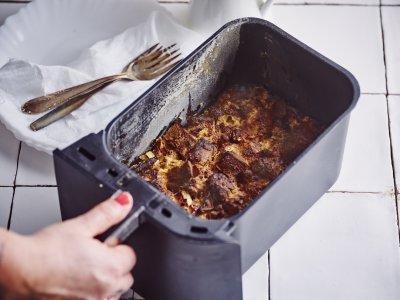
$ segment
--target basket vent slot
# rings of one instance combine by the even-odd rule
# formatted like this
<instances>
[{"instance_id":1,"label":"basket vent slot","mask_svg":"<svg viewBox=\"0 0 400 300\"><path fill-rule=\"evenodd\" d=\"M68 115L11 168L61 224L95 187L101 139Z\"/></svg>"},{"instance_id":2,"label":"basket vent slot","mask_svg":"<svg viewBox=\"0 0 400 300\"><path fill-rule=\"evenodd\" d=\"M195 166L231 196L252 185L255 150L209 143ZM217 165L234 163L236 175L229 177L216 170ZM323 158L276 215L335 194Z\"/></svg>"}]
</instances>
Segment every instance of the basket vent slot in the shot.
<instances>
[{"instance_id":1,"label":"basket vent slot","mask_svg":"<svg viewBox=\"0 0 400 300\"><path fill-rule=\"evenodd\" d=\"M125 187L129 185L133 179L133 175L129 173L127 173L121 177L117 182L117 184L121 187Z\"/></svg>"},{"instance_id":2,"label":"basket vent slot","mask_svg":"<svg viewBox=\"0 0 400 300\"><path fill-rule=\"evenodd\" d=\"M234 223L230 221L229 221L228 225L223 229L227 232L231 231L234 227Z\"/></svg>"},{"instance_id":3,"label":"basket vent slot","mask_svg":"<svg viewBox=\"0 0 400 300\"><path fill-rule=\"evenodd\" d=\"M152 200L149 204L149 207L153 209L157 208L159 206L160 202L157 200L156 199Z\"/></svg>"},{"instance_id":4,"label":"basket vent slot","mask_svg":"<svg viewBox=\"0 0 400 300\"><path fill-rule=\"evenodd\" d=\"M165 208L164 207L161 211L161 212L165 217L170 218L172 217L172 215L171 211Z\"/></svg>"},{"instance_id":5,"label":"basket vent slot","mask_svg":"<svg viewBox=\"0 0 400 300\"><path fill-rule=\"evenodd\" d=\"M118 173L115 169L111 168L112 169L108 169L107 173L111 176L113 177L117 177L118 175Z\"/></svg>"},{"instance_id":6,"label":"basket vent slot","mask_svg":"<svg viewBox=\"0 0 400 300\"><path fill-rule=\"evenodd\" d=\"M97 157L93 154L89 152L89 151L82 147L79 147L78 150L78 152L86 158L91 161L94 161L96 158Z\"/></svg>"},{"instance_id":7,"label":"basket vent slot","mask_svg":"<svg viewBox=\"0 0 400 300\"><path fill-rule=\"evenodd\" d=\"M208 228L200 226L191 226L191 232L200 234L204 234L208 233Z\"/></svg>"}]
</instances>

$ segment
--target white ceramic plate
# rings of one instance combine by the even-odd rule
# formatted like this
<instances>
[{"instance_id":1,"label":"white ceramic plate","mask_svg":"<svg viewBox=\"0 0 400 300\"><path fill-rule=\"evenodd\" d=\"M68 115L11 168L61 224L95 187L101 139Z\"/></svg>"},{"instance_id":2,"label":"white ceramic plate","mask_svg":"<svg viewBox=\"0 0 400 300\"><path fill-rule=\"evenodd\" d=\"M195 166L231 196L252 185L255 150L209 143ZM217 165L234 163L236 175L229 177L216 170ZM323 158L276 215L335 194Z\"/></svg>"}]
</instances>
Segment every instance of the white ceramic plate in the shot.
<instances>
[{"instance_id":1,"label":"white ceramic plate","mask_svg":"<svg viewBox=\"0 0 400 300\"><path fill-rule=\"evenodd\" d=\"M148 18L148 13L138 13L137 1L128 0L37 0L24 7L16 14L8 18L0 29L0 66L4 65L11 57L25 60L42 65L64 65L76 58L81 51L98 41L110 38L128 28L143 22ZM147 12L156 9L160 10L160 6L153 0L147 0L144 7L141 2L140 10Z\"/></svg>"},{"instance_id":2,"label":"white ceramic plate","mask_svg":"<svg viewBox=\"0 0 400 300\"><path fill-rule=\"evenodd\" d=\"M154 0L36 0L24 7L16 14L9 17L0 29L0 67L8 62L10 58L22 59L37 64L49 66L64 66L73 61L81 54L82 50L87 49L98 41L109 39L119 34L128 28L136 26L146 21L153 10L166 11ZM0 119L17 138L40 151L51 153L55 147L28 130L21 131L16 122L21 122L6 111L0 111Z\"/></svg>"}]
</instances>

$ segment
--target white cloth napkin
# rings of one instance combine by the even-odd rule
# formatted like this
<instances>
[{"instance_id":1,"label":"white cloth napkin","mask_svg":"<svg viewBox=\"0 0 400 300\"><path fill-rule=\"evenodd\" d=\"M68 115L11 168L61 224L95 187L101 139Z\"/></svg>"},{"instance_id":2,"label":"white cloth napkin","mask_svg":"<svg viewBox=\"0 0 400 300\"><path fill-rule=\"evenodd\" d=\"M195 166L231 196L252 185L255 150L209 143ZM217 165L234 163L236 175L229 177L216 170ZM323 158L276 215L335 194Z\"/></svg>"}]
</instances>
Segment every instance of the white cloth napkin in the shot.
<instances>
[{"instance_id":1,"label":"white cloth napkin","mask_svg":"<svg viewBox=\"0 0 400 300\"><path fill-rule=\"evenodd\" d=\"M120 73L124 66L136 56L157 42L165 46L175 43L179 46L184 57L196 48L203 40L198 34L176 23L167 13L156 11L151 13L147 21L129 29L111 39L98 42L88 49L83 50L78 58L66 66L42 66L25 61L12 59L0 69L0 117L5 124L18 138L37 149L50 153L56 148L63 148L92 132L97 132L105 128L112 119L152 85L155 81L116 82L94 96L81 107L65 118L37 132L33 132L29 127L30 123L37 119L38 115L33 116L24 114L20 111L21 105L29 99L105 76Z\"/></svg>"}]
</instances>

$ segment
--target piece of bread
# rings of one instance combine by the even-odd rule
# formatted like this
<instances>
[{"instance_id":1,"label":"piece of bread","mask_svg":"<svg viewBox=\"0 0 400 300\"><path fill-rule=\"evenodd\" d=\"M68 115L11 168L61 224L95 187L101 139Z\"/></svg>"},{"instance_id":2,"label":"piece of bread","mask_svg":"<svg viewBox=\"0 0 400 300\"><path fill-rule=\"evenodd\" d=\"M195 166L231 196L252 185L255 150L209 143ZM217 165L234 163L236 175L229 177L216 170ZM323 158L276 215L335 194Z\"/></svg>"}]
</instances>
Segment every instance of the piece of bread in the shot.
<instances>
[{"instance_id":1,"label":"piece of bread","mask_svg":"<svg viewBox=\"0 0 400 300\"><path fill-rule=\"evenodd\" d=\"M155 143L151 150L137 159L132 167L135 171L165 194L189 213L199 217L209 219L226 218L236 214L244 208L306 148L322 131L324 127L316 121L298 113L281 99L270 96L265 88L256 86L235 86L222 93L214 104L207 108L202 114L189 117L185 127L176 121L169 128Z\"/></svg>"}]
</instances>

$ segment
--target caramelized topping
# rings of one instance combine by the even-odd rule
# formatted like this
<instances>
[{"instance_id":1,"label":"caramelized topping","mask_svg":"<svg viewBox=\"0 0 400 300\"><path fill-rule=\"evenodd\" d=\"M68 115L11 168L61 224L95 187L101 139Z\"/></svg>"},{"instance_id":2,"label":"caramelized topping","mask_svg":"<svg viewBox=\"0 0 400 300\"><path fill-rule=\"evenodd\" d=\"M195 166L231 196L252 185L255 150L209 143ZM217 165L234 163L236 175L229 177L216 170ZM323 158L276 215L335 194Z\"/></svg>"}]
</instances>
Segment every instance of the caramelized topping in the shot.
<instances>
[{"instance_id":1,"label":"caramelized topping","mask_svg":"<svg viewBox=\"0 0 400 300\"><path fill-rule=\"evenodd\" d=\"M199 163L200 165L204 165L212 159L216 151L216 146L213 145L203 138L201 138L196 144L193 149L189 152L189 159L195 163Z\"/></svg>"},{"instance_id":2,"label":"caramelized topping","mask_svg":"<svg viewBox=\"0 0 400 300\"><path fill-rule=\"evenodd\" d=\"M183 156L185 156L188 152L195 144L195 139L178 123L174 123L167 131L164 135L163 137L164 139L175 151Z\"/></svg>"},{"instance_id":3,"label":"caramelized topping","mask_svg":"<svg viewBox=\"0 0 400 300\"><path fill-rule=\"evenodd\" d=\"M276 177L321 133L324 127L309 117L303 116L287 105L284 100L271 97L263 87L243 86L229 89L220 95L216 102L200 115L189 117L185 128L176 121L172 124L165 134L156 140L153 149L140 157L132 168L146 180L168 195L171 199L191 214L208 219L226 218L238 213L244 208Z\"/></svg>"},{"instance_id":4,"label":"caramelized topping","mask_svg":"<svg viewBox=\"0 0 400 300\"><path fill-rule=\"evenodd\" d=\"M232 151L228 151L224 153L223 154L217 165L220 170L225 174L230 177L233 177L248 168L248 165L244 158L242 157L238 154Z\"/></svg>"},{"instance_id":5,"label":"caramelized topping","mask_svg":"<svg viewBox=\"0 0 400 300\"><path fill-rule=\"evenodd\" d=\"M222 204L229 201L229 195L232 191L234 187L232 183L229 178L225 175L220 173L216 173L211 175L207 181L207 187L205 191L205 199L210 200L212 207Z\"/></svg>"},{"instance_id":6,"label":"caramelized topping","mask_svg":"<svg viewBox=\"0 0 400 300\"><path fill-rule=\"evenodd\" d=\"M190 180L193 176L193 167L191 162L190 161L186 161L182 166L178 167L174 167L170 170L168 172L166 176L167 178L167 187L170 191L175 192L179 192L182 188L183 187L188 184Z\"/></svg>"}]
</instances>

